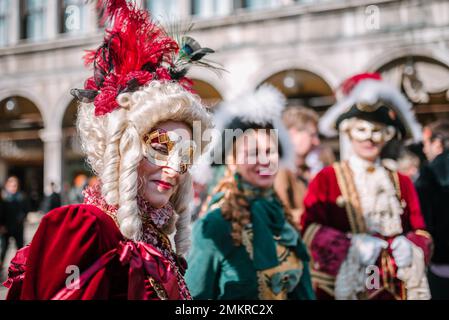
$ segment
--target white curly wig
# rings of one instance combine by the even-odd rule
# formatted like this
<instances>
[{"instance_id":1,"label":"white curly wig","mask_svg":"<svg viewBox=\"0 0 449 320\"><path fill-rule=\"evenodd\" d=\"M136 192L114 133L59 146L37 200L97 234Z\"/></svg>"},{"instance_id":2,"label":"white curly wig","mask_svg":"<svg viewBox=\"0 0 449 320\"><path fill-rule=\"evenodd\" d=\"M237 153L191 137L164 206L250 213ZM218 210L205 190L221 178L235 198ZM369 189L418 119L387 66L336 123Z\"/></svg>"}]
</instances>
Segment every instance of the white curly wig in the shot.
<instances>
[{"instance_id":1,"label":"white curly wig","mask_svg":"<svg viewBox=\"0 0 449 320\"><path fill-rule=\"evenodd\" d=\"M201 141L202 132L211 127L211 119L209 113L201 103L199 97L187 91L178 83L171 81L162 82L158 81L153 81L134 92L120 94L117 98L119 108L102 116L94 116L94 104L80 104L77 119L77 127L83 150L86 155L88 163L101 181L102 194L109 205L118 205L117 219L121 232L126 238L137 241L141 239L142 233L142 224L136 198L139 186L137 168L143 157L143 143L142 136L159 123L166 121L181 121L192 127L195 120L201 124L201 136L192 136L199 148L197 154L203 151L207 143ZM176 253L183 255L188 251L190 244L190 212L189 208L193 195L191 176L189 172L169 201L174 205L176 219L172 219L176 227L174 238Z\"/></svg>"}]
</instances>

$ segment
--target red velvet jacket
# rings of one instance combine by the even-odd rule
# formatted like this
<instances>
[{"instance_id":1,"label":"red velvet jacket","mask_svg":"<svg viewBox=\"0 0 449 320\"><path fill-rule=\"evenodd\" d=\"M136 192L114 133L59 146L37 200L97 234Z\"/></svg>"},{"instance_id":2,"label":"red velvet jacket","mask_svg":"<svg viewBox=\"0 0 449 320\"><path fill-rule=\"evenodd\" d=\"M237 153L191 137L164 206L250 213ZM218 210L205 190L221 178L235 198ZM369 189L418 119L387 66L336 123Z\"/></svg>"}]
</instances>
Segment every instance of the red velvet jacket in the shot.
<instances>
[{"instance_id":1,"label":"red velvet jacket","mask_svg":"<svg viewBox=\"0 0 449 320\"><path fill-rule=\"evenodd\" d=\"M362 214L357 208L357 198L348 167L343 163L324 168L310 183L304 202L305 210L301 220L301 228L304 233L304 239L311 253L313 282L318 299L333 299L335 279L341 265L345 259L351 243L348 235L352 233L359 233L366 232ZM430 258L432 240L425 230L425 225L421 212L418 198L414 186L409 178L395 172L390 172L402 204L404 211L401 216L403 230L406 237L423 250L427 263ZM390 291L381 289L376 292L371 292L369 296L380 299L403 298L403 288L399 280L395 279L394 288ZM384 280L389 276L394 276L397 269L391 254L391 250L389 249L387 262L391 267L392 272L385 270L385 261L380 256L377 262ZM383 238L391 243L393 238Z\"/></svg>"},{"instance_id":2,"label":"red velvet jacket","mask_svg":"<svg viewBox=\"0 0 449 320\"><path fill-rule=\"evenodd\" d=\"M157 299L161 298L182 299L181 292L189 297L186 287L178 283L175 269L164 257L156 247L140 242L125 241L113 219L97 207L85 204L60 207L50 212L42 220L31 244L18 251L9 268L9 279L3 284L9 288L7 300L24 299ZM76 276L75 270L79 270L79 277Z\"/></svg>"}]
</instances>

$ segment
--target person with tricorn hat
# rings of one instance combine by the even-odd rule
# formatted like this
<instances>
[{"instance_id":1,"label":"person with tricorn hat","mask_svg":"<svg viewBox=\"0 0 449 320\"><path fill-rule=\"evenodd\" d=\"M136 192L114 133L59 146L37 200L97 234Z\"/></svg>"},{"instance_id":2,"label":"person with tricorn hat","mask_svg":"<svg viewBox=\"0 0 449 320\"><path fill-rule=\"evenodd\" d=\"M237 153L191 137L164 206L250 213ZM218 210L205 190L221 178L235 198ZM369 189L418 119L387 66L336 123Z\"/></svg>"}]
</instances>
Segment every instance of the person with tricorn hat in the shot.
<instances>
[{"instance_id":1,"label":"person with tricorn hat","mask_svg":"<svg viewBox=\"0 0 449 320\"><path fill-rule=\"evenodd\" d=\"M342 85L345 96L327 111L319 123L321 133L327 136L335 135L338 131L340 138L340 161L322 170L312 181L304 201L305 211L301 221L305 233L303 238L310 249L313 281L318 299L429 299L430 295L426 272L431 250L432 239L427 232L414 186L409 178L397 172L391 163L382 161L380 154L385 145L392 139L420 138L420 127L414 117L411 106L396 88L381 79L378 74L363 74L352 77Z\"/></svg>"}]
</instances>

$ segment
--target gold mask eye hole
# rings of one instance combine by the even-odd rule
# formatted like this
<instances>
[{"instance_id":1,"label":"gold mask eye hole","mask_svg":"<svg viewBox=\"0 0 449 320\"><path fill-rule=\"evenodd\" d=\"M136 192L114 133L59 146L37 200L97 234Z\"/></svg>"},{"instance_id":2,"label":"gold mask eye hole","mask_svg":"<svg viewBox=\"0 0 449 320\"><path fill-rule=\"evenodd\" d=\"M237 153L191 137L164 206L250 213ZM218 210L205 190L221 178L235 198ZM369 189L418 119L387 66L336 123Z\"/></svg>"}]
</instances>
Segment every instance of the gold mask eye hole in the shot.
<instances>
[{"instance_id":1,"label":"gold mask eye hole","mask_svg":"<svg viewBox=\"0 0 449 320\"><path fill-rule=\"evenodd\" d=\"M179 173L182 174L186 173L188 169L188 165L184 164L182 164L180 165L180 169Z\"/></svg>"}]
</instances>

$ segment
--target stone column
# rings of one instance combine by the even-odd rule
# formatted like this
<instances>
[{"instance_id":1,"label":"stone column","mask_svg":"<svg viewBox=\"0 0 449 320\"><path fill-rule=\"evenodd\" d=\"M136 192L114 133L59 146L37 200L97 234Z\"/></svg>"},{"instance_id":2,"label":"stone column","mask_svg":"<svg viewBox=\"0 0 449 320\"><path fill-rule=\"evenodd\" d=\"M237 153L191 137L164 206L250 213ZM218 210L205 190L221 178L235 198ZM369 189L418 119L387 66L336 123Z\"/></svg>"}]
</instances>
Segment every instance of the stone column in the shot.
<instances>
[{"instance_id":1,"label":"stone column","mask_svg":"<svg viewBox=\"0 0 449 320\"><path fill-rule=\"evenodd\" d=\"M86 14L86 18L85 20L87 25L85 27L86 33L90 34L94 34L97 33L98 29L98 16L96 8L96 1L92 1L85 4L86 8L85 7L84 13Z\"/></svg>"},{"instance_id":2,"label":"stone column","mask_svg":"<svg viewBox=\"0 0 449 320\"><path fill-rule=\"evenodd\" d=\"M4 184L7 177L8 172L8 168L6 162L0 159L0 185L2 185Z\"/></svg>"},{"instance_id":3,"label":"stone column","mask_svg":"<svg viewBox=\"0 0 449 320\"><path fill-rule=\"evenodd\" d=\"M19 42L20 38L20 1L19 1L14 0L10 1L10 9L8 39L8 45L12 46L17 44Z\"/></svg>"},{"instance_id":4,"label":"stone column","mask_svg":"<svg viewBox=\"0 0 449 320\"><path fill-rule=\"evenodd\" d=\"M191 17L191 1L189 0L179 0L179 4L178 6L179 10L176 15L177 15L177 17L183 20L187 19L190 15Z\"/></svg>"},{"instance_id":5,"label":"stone column","mask_svg":"<svg viewBox=\"0 0 449 320\"><path fill-rule=\"evenodd\" d=\"M45 14L46 28L45 27L46 33L45 38L48 39L55 39L58 35L59 30L58 25L59 15L58 4L58 0L48 0Z\"/></svg>"},{"instance_id":6,"label":"stone column","mask_svg":"<svg viewBox=\"0 0 449 320\"><path fill-rule=\"evenodd\" d=\"M61 186L62 180L62 130L60 129L44 129L40 131L40 137L44 144L44 188L48 186L51 182L55 182L59 186Z\"/></svg>"}]
</instances>

